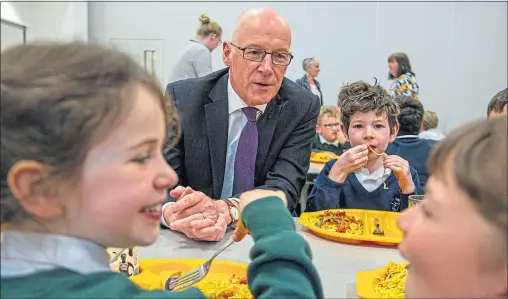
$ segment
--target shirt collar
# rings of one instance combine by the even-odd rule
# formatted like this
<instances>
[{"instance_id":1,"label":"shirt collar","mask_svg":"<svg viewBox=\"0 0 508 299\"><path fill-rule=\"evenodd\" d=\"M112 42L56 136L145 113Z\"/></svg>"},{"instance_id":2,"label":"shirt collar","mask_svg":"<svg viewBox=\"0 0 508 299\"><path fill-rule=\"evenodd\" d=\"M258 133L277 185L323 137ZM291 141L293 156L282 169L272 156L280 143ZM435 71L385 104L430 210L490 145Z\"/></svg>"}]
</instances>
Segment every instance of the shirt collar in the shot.
<instances>
[{"instance_id":1,"label":"shirt collar","mask_svg":"<svg viewBox=\"0 0 508 299\"><path fill-rule=\"evenodd\" d=\"M107 272L112 271L109 265L109 256L105 248L91 241L60 235L37 233L23 232L12 230L5 230L3 234L1 245L1 277L27 275L43 271L47 271L59 268L63 268L77 273L86 274L97 272Z\"/></svg>"},{"instance_id":2,"label":"shirt collar","mask_svg":"<svg viewBox=\"0 0 508 299\"><path fill-rule=\"evenodd\" d=\"M323 144L324 143L336 146L337 148L339 145L339 141L337 140L334 142L330 142L325 139L321 134L317 134L319 135L320 142Z\"/></svg>"},{"instance_id":3,"label":"shirt collar","mask_svg":"<svg viewBox=\"0 0 508 299\"><path fill-rule=\"evenodd\" d=\"M402 136L397 136L396 139L400 139L415 138L419 138L419 136L417 135L400 135Z\"/></svg>"},{"instance_id":4,"label":"shirt collar","mask_svg":"<svg viewBox=\"0 0 508 299\"><path fill-rule=\"evenodd\" d=\"M195 42L201 44L203 44L202 40L197 38L198 37L193 37L195 38L192 38L188 41Z\"/></svg>"},{"instance_id":5,"label":"shirt collar","mask_svg":"<svg viewBox=\"0 0 508 299\"><path fill-rule=\"evenodd\" d=\"M361 176L364 180L371 179L378 180L382 179L383 175L384 172L384 176L385 180L391 173L391 171L388 167L385 171L385 168L381 166L373 172L369 174L369 170L366 168L361 168L354 172L359 176Z\"/></svg>"},{"instance_id":6,"label":"shirt collar","mask_svg":"<svg viewBox=\"0 0 508 299\"><path fill-rule=\"evenodd\" d=\"M232 86L229 77L228 79L228 110L229 114L231 114L236 111L248 106L238 95L235 91ZM267 104L262 104L264 105L259 105L255 106L262 114L265 111Z\"/></svg>"}]
</instances>

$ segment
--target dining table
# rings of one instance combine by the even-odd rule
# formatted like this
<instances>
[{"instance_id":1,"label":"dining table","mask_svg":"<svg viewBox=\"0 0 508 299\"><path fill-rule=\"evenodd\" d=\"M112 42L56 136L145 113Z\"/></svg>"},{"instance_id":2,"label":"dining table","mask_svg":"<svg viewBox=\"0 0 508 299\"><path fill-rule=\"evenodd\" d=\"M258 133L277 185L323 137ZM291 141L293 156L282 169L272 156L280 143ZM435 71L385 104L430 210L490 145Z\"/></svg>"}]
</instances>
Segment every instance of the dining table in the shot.
<instances>
[{"instance_id":1,"label":"dining table","mask_svg":"<svg viewBox=\"0 0 508 299\"><path fill-rule=\"evenodd\" d=\"M379 268L386 265L389 261L400 262L405 261L396 248L373 245L341 243L321 238L305 228L298 224L298 218L294 218L296 230L308 243L311 248L313 262L320 276L325 298L356 298L356 273L360 271L367 271ZM199 258L208 259L223 245L231 239L232 230L228 229L223 239L217 242L195 241L181 233L167 229L162 229L159 237L155 243L149 246L139 248L139 259L148 258ZM246 236L243 240L232 245L219 255L216 259L247 263L250 262L249 254L254 242L250 236ZM274 244L274 246L284 246L284 244Z\"/></svg>"}]
</instances>

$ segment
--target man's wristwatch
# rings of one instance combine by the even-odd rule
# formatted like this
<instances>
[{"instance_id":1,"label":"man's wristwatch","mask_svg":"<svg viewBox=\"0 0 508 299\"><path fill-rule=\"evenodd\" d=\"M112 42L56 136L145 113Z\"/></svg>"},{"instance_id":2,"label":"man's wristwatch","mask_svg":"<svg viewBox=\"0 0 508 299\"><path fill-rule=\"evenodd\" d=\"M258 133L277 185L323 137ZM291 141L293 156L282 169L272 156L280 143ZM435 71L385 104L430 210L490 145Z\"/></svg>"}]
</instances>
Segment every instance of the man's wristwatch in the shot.
<instances>
[{"instance_id":1,"label":"man's wristwatch","mask_svg":"<svg viewBox=\"0 0 508 299\"><path fill-rule=\"evenodd\" d=\"M232 220L233 221L229 224L231 225L234 225L239 219L239 213L238 208L234 205L233 201L239 202L239 199L235 198L230 198L228 199L224 199L224 200L227 204L229 207L229 214Z\"/></svg>"}]
</instances>

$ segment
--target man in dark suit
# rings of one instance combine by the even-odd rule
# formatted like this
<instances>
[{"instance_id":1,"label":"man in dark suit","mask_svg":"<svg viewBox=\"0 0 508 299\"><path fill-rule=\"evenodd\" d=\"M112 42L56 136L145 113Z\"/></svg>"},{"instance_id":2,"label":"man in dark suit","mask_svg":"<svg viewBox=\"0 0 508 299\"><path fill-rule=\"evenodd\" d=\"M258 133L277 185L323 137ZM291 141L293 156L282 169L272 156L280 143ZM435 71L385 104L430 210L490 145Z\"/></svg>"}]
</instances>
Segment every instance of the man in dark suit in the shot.
<instances>
[{"instance_id":1,"label":"man in dark suit","mask_svg":"<svg viewBox=\"0 0 508 299\"><path fill-rule=\"evenodd\" d=\"M253 189L267 189L283 191L287 195L289 211L294 210L298 202L300 192L305 182L310 158L310 144L314 133L320 106L319 98L283 77L292 58L290 50L291 32L286 22L272 9L254 9L244 13L239 17L230 41L223 44L223 61L229 67L204 77L171 83L167 87L167 92L174 102L182 120L182 136L177 145L168 152L167 159L179 176L179 186L170 192L170 197L177 202L164 204L162 223L174 230L181 231L191 238L203 240L221 240L228 225L235 225L237 219L238 194Z\"/></svg>"}]
</instances>

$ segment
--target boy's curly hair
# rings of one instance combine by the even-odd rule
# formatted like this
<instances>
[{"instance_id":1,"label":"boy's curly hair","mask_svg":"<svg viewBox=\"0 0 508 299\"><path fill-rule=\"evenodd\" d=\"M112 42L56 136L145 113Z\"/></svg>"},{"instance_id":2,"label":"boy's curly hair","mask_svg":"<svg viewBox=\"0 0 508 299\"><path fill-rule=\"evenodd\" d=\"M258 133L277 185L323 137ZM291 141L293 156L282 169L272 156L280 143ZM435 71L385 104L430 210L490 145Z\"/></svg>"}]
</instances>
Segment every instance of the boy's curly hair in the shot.
<instances>
[{"instance_id":1,"label":"boy's curly hair","mask_svg":"<svg viewBox=\"0 0 508 299\"><path fill-rule=\"evenodd\" d=\"M339 107L341 111L341 120L347 132L349 129L351 118L355 113L360 112L365 113L371 111L375 111L377 115L384 113L386 113L391 133L393 133L394 126L398 124L397 117L400 112L399 106L388 92L381 86L376 84L372 85L363 81L358 81L343 86L338 96L339 102Z\"/></svg>"}]
</instances>

